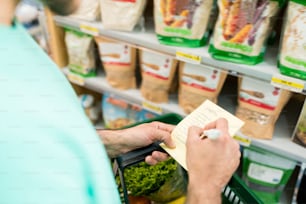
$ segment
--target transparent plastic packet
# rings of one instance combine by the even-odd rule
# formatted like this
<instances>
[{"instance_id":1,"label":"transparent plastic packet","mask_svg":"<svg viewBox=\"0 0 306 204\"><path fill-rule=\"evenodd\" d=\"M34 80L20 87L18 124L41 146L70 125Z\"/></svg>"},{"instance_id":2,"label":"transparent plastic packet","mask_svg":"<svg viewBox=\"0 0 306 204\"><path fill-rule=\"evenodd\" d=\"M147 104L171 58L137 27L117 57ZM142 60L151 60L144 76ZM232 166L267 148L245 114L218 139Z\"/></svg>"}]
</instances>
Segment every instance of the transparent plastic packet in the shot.
<instances>
[{"instance_id":1,"label":"transparent plastic packet","mask_svg":"<svg viewBox=\"0 0 306 204\"><path fill-rule=\"evenodd\" d=\"M306 18L306 1L300 0L290 0L287 7L286 14L284 18L284 23L281 35L281 39L280 43L278 59L278 67L281 73L281 74L293 77L304 80L306 80Z\"/></svg>"},{"instance_id":2,"label":"transparent plastic packet","mask_svg":"<svg viewBox=\"0 0 306 204\"><path fill-rule=\"evenodd\" d=\"M128 0L130 1L122 0L113 1L111 0L100 0L101 16L102 22L105 29L125 31L145 31L144 15L143 15L147 2L146 0Z\"/></svg>"},{"instance_id":3,"label":"transparent plastic packet","mask_svg":"<svg viewBox=\"0 0 306 204\"><path fill-rule=\"evenodd\" d=\"M253 1L247 0L218 0L219 14L210 43L209 52L213 58L226 61L251 65L254 65L264 61L264 56L266 52L268 39L273 29L277 17L278 17L281 10L285 5L285 0L257 0Z\"/></svg>"},{"instance_id":4,"label":"transparent plastic packet","mask_svg":"<svg viewBox=\"0 0 306 204\"><path fill-rule=\"evenodd\" d=\"M124 174L126 189L129 193L129 195L136 196L143 196L150 199L155 204L165 203L173 201L181 197L186 195L187 187L187 177L186 173L183 169L174 159L171 158L154 166L149 165L144 162L141 162L132 166L128 167L124 170Z\"/></svg>"}]
</instances>

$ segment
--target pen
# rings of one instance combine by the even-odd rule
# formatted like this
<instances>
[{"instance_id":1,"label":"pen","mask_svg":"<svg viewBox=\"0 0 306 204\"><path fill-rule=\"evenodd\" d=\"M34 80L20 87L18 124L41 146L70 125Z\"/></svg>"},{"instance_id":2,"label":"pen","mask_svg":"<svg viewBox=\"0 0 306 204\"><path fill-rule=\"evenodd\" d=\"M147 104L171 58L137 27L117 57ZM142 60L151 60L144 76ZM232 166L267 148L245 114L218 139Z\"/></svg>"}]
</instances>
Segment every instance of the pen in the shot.
<instances>
[{"instance_id":1,"label":"pen","mask_svg":"<svg viewBox=\"0 0 306 204\"><path fill-rule=\"evenodd\" d=\"M208 138L213 140L217 139L220 135L221 134L220 130L216 129L211 129L207 130L204 130L200 136L200 139L203 139Z\"/></svg>"}]
</instances>

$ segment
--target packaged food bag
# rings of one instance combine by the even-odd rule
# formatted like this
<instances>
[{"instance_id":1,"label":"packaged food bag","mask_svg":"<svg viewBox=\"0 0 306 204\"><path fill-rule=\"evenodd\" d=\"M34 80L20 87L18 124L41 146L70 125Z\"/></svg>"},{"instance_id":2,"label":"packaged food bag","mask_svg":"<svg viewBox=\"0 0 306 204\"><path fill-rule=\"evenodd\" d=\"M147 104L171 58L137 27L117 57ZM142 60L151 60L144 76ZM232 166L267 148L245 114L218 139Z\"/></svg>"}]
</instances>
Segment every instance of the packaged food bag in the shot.
<instances>
[{"instance_id":1,"label":"packaged food bag","mask_svg":"<svg viewBox=\"0 0 306 204\"><path fill-rule=\"evenodd\" d=\"M118 129L135 123L136 122L136 112L140 111L140 107L134 106L130 104L125 100L113 94L104 92L102 102L102 109L104 124L106 128L113 129ZM133 106L133 108L130 107Z\"/></svg>"},{"instance_id":2,"label":"packaged food bag","mask_svg":"<svg viewBox=\"0 0 306 204\"><path fill-rule=\"evenodd\" d=\"M127 31L132 31L139 22L141 19L145 8L146 2L146 0L100 0L101 13L102 17L102 22L105 29L109 29Z\"/></svg>"},{"instance_id":3,"label":"packaged food bag","mask_svg":"<svg viewBox=\"0 0 306 204\"><path fill-rule=\"evenodd\" d=\"M306 1L300 0L291 0L288 5L287 10L281 43L278 66L282 74L306 80Z\"/></svg>"},{"instance_id":4,"label":"packaged food bag","mask_svg":"<svg viewBox=\"0 0 306 204\"><path fill-rule=\"evenodd\" d=\"M96 74L96 65L95 50L93 37L89 35L79 32L70 30L66 30L65 33L65 43L67 48L68 56L68 66L70 71L86 77L93 76L97 75Z\"/></svg>"},{"instance_id":5,"label":"packaged food bag","mask_svg":"<svg viewBox=\"0 0 306 204\"><path fill-rule=\"evenodd\" d=\"M294 131L293 136L292 138L294 142L303 146L306 147L306 101L305 101L302 109L298 120Z\"/></svg>"},{"instance_id":6,"label":"packaged food bag","mask_svg":"<svg viewBox=\"0 0 306 204\"><path fill-rule=\"evenodd\" d=\"M213 57L217 59L253 65L263 61L263 58L265 53L268 36L270 35L273 25L274 20L280 9L284 4L285 0L218 0L219 14L217 22L214 29L213 36L210 44L209 51Z\"/></svg>"},{"instance_id":7,"label":"packaged food bag","mask_svg":"<svg viewBox=\"0 0 306 204\"><path fill-rule=\"evenodd\" d=\"M143 108L140 109L142 110L138 112L137 117L137 122L141 122L145 120L155 118L159 116L160 116L160 114L147 110Z\"/></svg>"},{"instance_id":8,"label":"packaged food bag","mask_svg":"<svg viewBox=\"0 0 306 204\"><path fill-rule=\"evenodd\" d=\"M213 19L210 14L216 14L216 9L212 10L214 0L185 0L181 1L177 0L154 0L154 8L155 30L156 34L160 43L170 45L190 47L199 47L205 44L208 38L209 32L208 28L210 23Z\"/></svg>"},{"instance_id":9,"label":"packaged food bag","mask_svg":"<svg viewBox=\"0 0 306 204\"><path fill-rule=\"evenodd\" d=\"M102 37L98 36L100 37L95 37L95 40L98 46L99 51L99 55L105 71L106 75L106 80L112 87L123 90L136 88L136 78L135 74L136 64L136 48L126 43L121 42Z\"/></svg>"},{"instance_id":10,"label":"packaged food bag","mask_svg":"<svg viewBox=\"0 0 306 204\"><path fill-rule=\"evenodd\" d=\"M92 21L99 20L101 15L100 14L100 4L99 0L80 0L80 2L78 8L73 13L69 15L69 17L76 18L83 20Z\"/></svg>"},{"instance_id":11,"label":"packaged food bag","mask_svg":"<svg viewBox=\"0 0 306 204\"><path fill-rule=\"evenodd\" d=\"M155 118L160 115L158 114L153 112L145 109L141 106L137 104L132 103L120 97L110 93L105 92L103 95L102 104L102 109L104 124L106 128L113 129L117 129L125 127L133 124L138 123L151 118Z\"/></svg>"},{"instance_id":12,"label":"packaged food bag","mask_svg":"<svg viewBox=\"0 0 306 204\"><path fill-rule=\"evenodd\" d=\"M175 75L177 64L177 60L171 56L164 54L148 50L142 49L139 51L140 59L140 63L142 79L140 90L143 97L149 101L153 102L158 103L168 102L169 92Z\"/></svg>"},{"instance_id":13,"label":"packaged food bag","mask_svg":"<svg viewBox=\"0 0 306 204\"><path fill-rule=\"evenodd\" d=\"M245 182L252 191L265 203L280 203L280 198L282 193L296 166L296 162L280 156L269 152L265 150L253 147L249 148L245 147L243 151L242 173L242 177Z\"/></svg>"},{"instance_id":14,"label":"packaged food bag","mask_svg":"<svg viewBox=\"0 0 306 204\"><path fill-rule=\"evenodd\" d=\"M227 76L227 72L216 69L205 67L201 65L196 65L183 62L179 62L179 77L180 81L179 90L179 95L178 100L179 104L183 109L186 114L190 113L207 99L211 100L212 102L217 103L217 99L220 92Z\"/></svg>"},{"instance_id":15,"label":"packaged food bag","mask_svg":"<svg viewBox=\"0 0 306 204\"><path fill-rule=\"evenodd\" d=\"M272 139L276 122L283 108L291 97L291 92L287 90L281 89L270 84L269 82L247 77L239 78L239 83L238 106L235 115L246 123L241 129L241 132L245 135L251 137L262 139Z\"/></svg>"}]
</instances>

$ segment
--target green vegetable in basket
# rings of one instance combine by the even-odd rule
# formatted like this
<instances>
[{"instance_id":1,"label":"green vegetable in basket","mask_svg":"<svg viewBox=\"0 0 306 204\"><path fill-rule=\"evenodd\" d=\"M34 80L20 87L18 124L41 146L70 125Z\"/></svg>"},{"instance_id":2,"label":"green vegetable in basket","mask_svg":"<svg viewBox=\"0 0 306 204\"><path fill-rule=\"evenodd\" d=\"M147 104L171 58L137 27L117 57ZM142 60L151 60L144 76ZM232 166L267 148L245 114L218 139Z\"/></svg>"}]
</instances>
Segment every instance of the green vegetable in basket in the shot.
<instances>
[{"instance_id":1,"label":"green vegetable in basket","mask_svg":"<svg viewBox=\"0 0 306 204\"><path fill-rule=\"evenodd\" d=\"M163 162L158 163L157 165L151 166L143 162L137 164L127 168L124 170L124 174L126 187L130 195L139 196L145 196L151 199L152 201L165 203L173 200L185 195L186 192L187 180L182 169L177 163L176 161L171 158Z\"/></svg>"}]
</instances>

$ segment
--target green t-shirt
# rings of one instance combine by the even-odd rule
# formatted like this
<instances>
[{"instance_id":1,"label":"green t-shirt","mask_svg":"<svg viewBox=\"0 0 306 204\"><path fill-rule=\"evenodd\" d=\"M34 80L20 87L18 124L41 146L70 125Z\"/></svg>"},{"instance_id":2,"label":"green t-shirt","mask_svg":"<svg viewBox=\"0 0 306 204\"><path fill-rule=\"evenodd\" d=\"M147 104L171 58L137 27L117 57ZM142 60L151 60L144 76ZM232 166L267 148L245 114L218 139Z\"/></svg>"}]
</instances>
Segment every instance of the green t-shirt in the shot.
<instances>
[{"instance_id":1,"label":"green t-shirt","mask_svg":"<svg viewBox=\"0 0 306 204\"><path fill-rule=\"evenodd\" d=\"M102 204L114 204L121 203L109 160L101 142L90 122L84 113L78 100L72 88L64 76L52 61L32 39L19 24L10 27L0 25L0 203L11 204L89 204L93 203Z\"/></svg>"}]
</instances>

